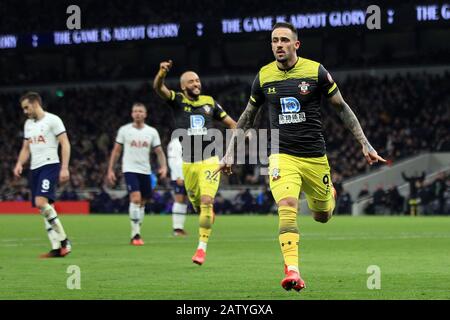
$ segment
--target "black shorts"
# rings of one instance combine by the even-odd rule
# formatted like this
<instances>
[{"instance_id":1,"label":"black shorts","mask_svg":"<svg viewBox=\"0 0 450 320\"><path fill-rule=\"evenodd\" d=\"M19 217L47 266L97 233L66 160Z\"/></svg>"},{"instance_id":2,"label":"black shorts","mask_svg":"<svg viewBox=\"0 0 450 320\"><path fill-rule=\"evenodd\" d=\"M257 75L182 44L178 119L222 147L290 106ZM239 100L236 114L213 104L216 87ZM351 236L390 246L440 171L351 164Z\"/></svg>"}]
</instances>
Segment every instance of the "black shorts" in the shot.
<instances>
[{"instance_id":1,"label":"black shorts","mask_svg":"<svg viewBox=\"0 0 450 320\"><path fill-rule=\"evenodd\" d=\"M139 191L141 194L142 198L147 199L151 198L152 191L151 184L151 177L150 175L130 172L125 172L124 174L126 183L127 185L127 189L129 193Z\"/></svg>"},{"instance_id":2,"label":"black shorts","mask_svg":"<svg viewBox=\"0 0 450 320\"><path fill-rule=\"evenodd\" d=\"M184 184L184 182L182 186L178 185L176 181L171 181L171 184L174 190L175 194L186 195L187 195L186 190Z\"/></svg>"},{"instance_id":3,"label":"black shorts","mask_svg":"<svg viewBox=\"0 0 450 320\"><path fill-rule=\"evenodd\" d=\"M60 169L60 165L58 162L54 164L50 164L31 170L31 177L30 181L31 191L31 196L32 206L35 207L35 197L38 196L44 197L48 199L49 203L53 203L56 198L56 192Z\"/></svg>"}]
</instances>

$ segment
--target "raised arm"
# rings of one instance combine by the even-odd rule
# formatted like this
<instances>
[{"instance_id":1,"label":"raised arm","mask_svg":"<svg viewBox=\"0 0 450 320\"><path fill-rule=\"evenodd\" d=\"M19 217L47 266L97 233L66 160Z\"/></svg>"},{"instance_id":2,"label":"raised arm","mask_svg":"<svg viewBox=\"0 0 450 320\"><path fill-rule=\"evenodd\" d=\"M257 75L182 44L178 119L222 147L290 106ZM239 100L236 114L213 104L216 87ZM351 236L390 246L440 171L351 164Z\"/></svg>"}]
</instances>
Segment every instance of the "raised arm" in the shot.
<instances>
[{"instance_id":1,"label":"raised arm","mask_svg":"<svg viewBox=\"0 0 450 320\"><path fill-rule=\"evenodd\" d=\"M15 167L13 171L16 177L20 177L22 173L23 169L23 165L27 162L30 156L30 150L29 145L30 143L28 139L24 139L23 142L21 150L20 150L18 158Z\"/></svg>"},{"instance_id":2,"label":"raised arm","mask_svg":"<svg viewBox=\"0 0 450 320\"><path fill-rule=\"evenodd\" d=\"M160 68L157 74L154 79L153 83L153 87L156 93L162 98L166 100L170 99L171 93L170 91L164 83L165 78L167 74L172 66L172 60L168 60L170 61L164 61L160 63Z\"/></svg>"},{"instance_id":3,"label":"raised arm","mask_svg":"<svg viewBox=\"0 0 450 320\"><path fill-rule=\"evenodd\" d=\"M402 178L406 181L409 182L410 178L409 180L409 176L408 178L404 172L400 173L402 174Z\"/></svg>"},{"instance_id":4,"label":"raised arm","mask_svg":"<svg viewBox=\"0 0 450 320\"><path fill-rule=\"evenodd\" d=\"M426 172L424 171L423 170L421 177L420 176L420 181L423 182L424 181L426 176Z\"/></svg>"},{"instance_id":5,"label":"raised arm","mask_svg":"<svg viewBox=\"0 0 450 320\"><path fill-rule=\"evenodd\" d=\"M68 138L67 133L64 132L58 136L58 140L61 146L61 167L60 174L59 178L60 182L64 182L68 181L70 177L69 168L69 164L71 152L71 146Z\"/></svg>"},{"instance_id":6,"label":"raised arm","mask_svg":"<svg viewBox=\"0 0 450 320\"><path fill-rule=\"evenodd\" d=\"M362 150L363 154L367 161L371 165L379 161L386 162L386 160L379 156L374 148L370 144L364 133L358 120L354 113L342 97L341 92L340 94L339 89L335 94L328 99L331 104L336 110L339 116L344 123L346 127L350 130L356 139L362 146Z\"/></svg>"}]
</instances>

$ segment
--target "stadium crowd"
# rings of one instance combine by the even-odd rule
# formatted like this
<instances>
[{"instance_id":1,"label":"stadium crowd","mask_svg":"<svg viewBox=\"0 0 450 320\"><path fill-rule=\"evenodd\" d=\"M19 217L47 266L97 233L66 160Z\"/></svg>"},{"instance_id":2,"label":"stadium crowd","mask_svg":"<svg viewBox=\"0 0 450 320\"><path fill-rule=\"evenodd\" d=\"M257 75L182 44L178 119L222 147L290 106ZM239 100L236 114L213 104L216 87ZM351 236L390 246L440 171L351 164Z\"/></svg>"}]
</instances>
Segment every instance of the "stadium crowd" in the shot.
<instances>
[{"instance_id":1,"label":"stadium crowd","mask_svg":"<svg viewBox=\"0 0 450 320\"><path fill-rule=\"evenodd\" d=\"M380 79L364 75L350 77L338 83L343 96L356 113L369 139L380 154L392 163L406 157L428 151L450 151L450 138L448 131L450 124L450 94L447 89L450 85L450 73L442 75L423 74L414 76L409 74ZM68 188L72 190L98 189L104 186L108 159L118 128L130 120L130 110L132 102L141 101L148 106L148 123L158 129L165 151L174 125L170 108L154 94L148 82L135 88L123 85L110 87L104 86L65 89L58 92L42 92L46 109L59 115L64 121L72 145L71 170L71 182ZM19 93L0 93L0 105L3 115L0 119L0 143L4 152L0 157L1 200L14 199L28 199L27 179L15 180L12 174L12 169L22 142L24 117L18 103ZM350 132L345 128L332 108L323 102L323 114L324 134L334 182L339 183L346 178L366 172L372 168L367 164ZM247 102L251 84L236 79L219 82L205 82L203 93L213 95L236 121ZM223 177L222 185L260 185L266 183L266 176L260 175L261 165L242 165L236 167L231 177ZM268 128L267 111L264 107L258 124L258 128ZM168 179L158 182L161 188L168 187ZM152 159L153 167L157 166L156 159Z\"/></svg>"},{"instance_id":2,"label":"stadium crowd","mask_svg":"<svg viewBox=\"0 0 450 320\"><path fill-rule=\"evenodd\" d=\"M430 181L425 181L425 172L422 179L415 179L410 186L407 197L403 197L400 193L397 186L389 186L386 190L383 185L379 185L371 195L368 190L367 186L362 189L358 195L358 200L372 196L371 200L364 210L365 214L411 214L411 200L416 201L418 208L418 214L425 215L446 215L450 214L450 174L442 171L438 176ZM347 213L351 212L352 199L347 192L343 191L341 199L341 206L347 208L340 211Z\"/></svg>"}]
</instances>

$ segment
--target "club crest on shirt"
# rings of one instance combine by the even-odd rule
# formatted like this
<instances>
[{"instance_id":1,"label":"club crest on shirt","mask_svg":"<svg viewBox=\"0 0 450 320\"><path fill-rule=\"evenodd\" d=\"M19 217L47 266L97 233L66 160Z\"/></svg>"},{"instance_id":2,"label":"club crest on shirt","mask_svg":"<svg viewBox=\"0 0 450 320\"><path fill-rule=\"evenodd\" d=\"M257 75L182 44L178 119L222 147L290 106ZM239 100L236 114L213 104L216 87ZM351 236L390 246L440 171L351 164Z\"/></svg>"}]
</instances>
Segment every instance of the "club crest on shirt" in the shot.
<instances>
[{"instance_id":1,"label":"club crest on shirt","mask_svg":"<svg viewBox=\"0 0 450 320\"><path fill-rule=\"evenodd\" d=\"M281 178L280 174L280 170L277 168L273 168L271 173L272 179L272 181L275 181Z\"/></svg>"},{"instance_id":2,"label":"club crest on shirt","mask_svg":"<svg viewBox=\"0 0 450 320\"><path fill-rule=\"evenodd\" d=\"M204 107L203 105L203 108L206 114L209 115L211 112L211 107L209 105L205 105Z\"/></svg>"},{"instance_id":3,"label":"club crest on shirt","mask_svg":"<svg viewBox=\"0 0 450 320\"><path fill-rule=\"evenodd\" d=\"M302 81L299 85L298 87L300 88L300 94L305 95L310 93L309 87L310 85L308 82L304 81Z\"/></svg>"}]
</instances>

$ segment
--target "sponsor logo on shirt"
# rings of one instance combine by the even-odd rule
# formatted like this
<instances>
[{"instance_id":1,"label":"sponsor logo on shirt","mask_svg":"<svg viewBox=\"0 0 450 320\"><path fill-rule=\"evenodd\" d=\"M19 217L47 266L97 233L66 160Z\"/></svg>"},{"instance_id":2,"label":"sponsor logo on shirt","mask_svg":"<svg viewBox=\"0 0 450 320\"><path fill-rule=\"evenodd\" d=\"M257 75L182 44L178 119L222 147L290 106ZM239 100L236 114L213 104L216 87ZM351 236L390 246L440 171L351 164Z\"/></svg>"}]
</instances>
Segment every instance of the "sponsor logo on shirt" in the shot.
<instances>
[{"instance_id":1,"label":"sponsor logo on shirt","mask_svg":"<svg viewBox=\"0 0 450 320\"><path fill-rule=\"evenodd\" d=\"M45 145L46 141L43 135L39 135L39 136L30 137L29 141L34 144L43 143L44 143Z\"/></svg>"},{"instance_id":2,"label":"sponsor logo on shirt","mask_svg":"<svg viewBox=\"0 0 450 320\"><path fill-rule=\"evenodd\" d=\"M191 115L190 118L190 127L188 130L188 135L206 135L207 133L207 128L204 127L205 123L205 118L201 115Z\"/></svg>"},{"instance_id":3,"label":"sponsor logo on shirt","mask_svg":"<svg viewBox=\"0 0 450 320\"><path fill-rule=\"evenodd\" d=\"M306 121L306 117L305 112L300 112L301 108L301 105L297 98L293 97L284 97L280 98L281 110L282 114L279 114L279 124L283 124L300 123Z\"/></svg>"},{"instance_id":4,"label":"sponsor logo on shirt","mask_svg":"<svg viewBox=\"0 0 450 320\"><path fill-rule=\"evenodd\" d=\"M147 148L149 147L149 143L147 141L133 140L132 140L130 144L131 147L142 148Z\"/></svg>"}]
</instances>

